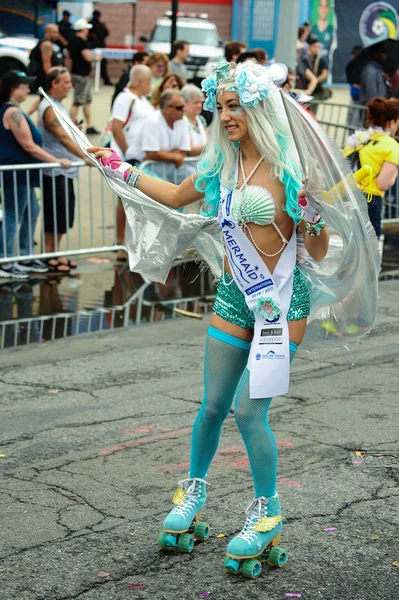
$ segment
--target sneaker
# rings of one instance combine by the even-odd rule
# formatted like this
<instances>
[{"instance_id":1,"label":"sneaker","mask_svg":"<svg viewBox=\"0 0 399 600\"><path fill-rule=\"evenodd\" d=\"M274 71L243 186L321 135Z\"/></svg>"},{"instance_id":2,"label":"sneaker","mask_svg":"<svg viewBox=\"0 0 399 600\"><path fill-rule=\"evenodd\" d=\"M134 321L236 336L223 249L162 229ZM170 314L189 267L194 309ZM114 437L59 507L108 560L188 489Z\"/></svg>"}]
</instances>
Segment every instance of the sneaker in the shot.
<instances>
[{"instance_id":1,"label":"sneaker","mask_svg":"<svg viewBox=\"0 0 399 600\"><path fill-rule=\"evenodd\" d=\"M297 101L302 104L310 102L312 99L313 101L313 96L305 94L306 93L302 93L298 95Z\"/></svg>"},{"instance_id":2,"label":"sneaker","mask_svg":"<svg viewBox=\"0 0 399 600\"><path fill-rule=\"evenodd\" d=\"M0 265L0 277L10 279L28 279L28 273L20 268L19 263L14 263L8 266Z\"/></svg>"},{"instance_id":3,"label":"sneaker","mask_svg":"<svg viewBox=\"0 0 399 600\"><path fill-rule=\"evenodd\" d=\"M29 272L40 273L45 273L49 271L49 266L41 260L37 259L21 261L20 260L19 265L20 270L29 273Z\"/></svg>"},{"instance_id":4,"label":"sneaker","mask_svg":"<svg viewBox=\"0 0 399 600\"><path fill-rule=\"evenodd\" d=\"M102 132L98 131L95 127L88 127L86 130L86 134L99 134Z\"/></svg>"}]
</instances>

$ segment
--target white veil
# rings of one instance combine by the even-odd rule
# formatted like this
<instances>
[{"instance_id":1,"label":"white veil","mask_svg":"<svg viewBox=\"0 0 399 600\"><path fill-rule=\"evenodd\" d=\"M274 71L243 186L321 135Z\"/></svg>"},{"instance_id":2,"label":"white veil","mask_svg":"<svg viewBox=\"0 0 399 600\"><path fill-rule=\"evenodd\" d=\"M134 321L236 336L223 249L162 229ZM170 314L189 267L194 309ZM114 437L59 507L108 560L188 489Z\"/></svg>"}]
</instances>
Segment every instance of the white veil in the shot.
<instances>
[{"instance_id":1,"label":"white veil","mask_svg":"<svg viewBox=\"0 0 399 600\"><path fill-rule=\"evenodd\" d=\"M378 277L380 261L376 236L368 217L365 198L358 188L348 164L333 141L329 139L314 117L288 96L274 88L273 95L280 109L286 112L304 176L307 197L329 225L330 241L328 253L325 259L318 264L307 253L302 240L298 239L298 263L308 283L311 297L311 310L306 338L317 349L326 342L341 346L369 332L376 319ZM55 112L63 127L100 171L113 191L122 198L127 220L127 233L126 244L129 256L129 267L151 281L165 282L174 259L193 244L217 279L222 274L223 246L220 226L215 218L182 214L161 205L139 191L129 187L106 175L101 165L87 150L91 145L85 135L64 115L44 92L40 90Z\"/></svg>"}]
</instances>

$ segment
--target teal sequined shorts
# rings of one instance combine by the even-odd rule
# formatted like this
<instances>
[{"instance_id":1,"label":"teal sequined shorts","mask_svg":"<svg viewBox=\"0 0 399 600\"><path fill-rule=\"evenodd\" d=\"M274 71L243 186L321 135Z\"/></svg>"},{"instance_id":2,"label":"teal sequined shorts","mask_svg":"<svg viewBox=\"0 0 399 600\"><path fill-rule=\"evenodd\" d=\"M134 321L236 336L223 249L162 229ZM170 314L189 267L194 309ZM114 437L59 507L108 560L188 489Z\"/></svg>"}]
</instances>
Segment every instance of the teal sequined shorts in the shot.
<instances>
[{"instance_id":1,"label":"teal sequined shorts","mask_svg":"<svg viewBox=\"0 0 399 600\"><path fill-rule=\"evenodd\" d=\"M228 273L224 271L224 278L227 284L224 283L223 277L219 280L216 297L213 307L213 312L220 317L233 324L245 329L254 329L255 315L247 306L244 296ZM295 266L294 270L293 287L290 306L287 317L287 321L294 321L309 317L310 309L310 297L308 288L304 278L299 268Z\"/></svg>"}]
</instances>

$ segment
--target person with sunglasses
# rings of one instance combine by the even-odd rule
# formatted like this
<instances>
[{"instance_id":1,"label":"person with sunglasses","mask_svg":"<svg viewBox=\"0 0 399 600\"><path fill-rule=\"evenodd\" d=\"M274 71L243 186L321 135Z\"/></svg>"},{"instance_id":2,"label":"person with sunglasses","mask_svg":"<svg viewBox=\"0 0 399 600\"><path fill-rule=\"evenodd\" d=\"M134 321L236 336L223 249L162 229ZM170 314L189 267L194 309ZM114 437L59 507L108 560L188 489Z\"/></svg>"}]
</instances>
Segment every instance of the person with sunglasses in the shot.
<instances>
[{"instance_id":1,"label":"person with sunglasses","mask_svg":"<svg viewBox=\"0 0 399 600\"><path fill-rule=\"evenodd\" d=\"M129 156L134 158L140 162L149 160L169 163L177 168L181 167L186 156L191 148L189 125L187 121L183 119L185 104L181 91L170 89L164 91L160 97L160 107L141 124L140 130L128 150ZM151 173L155 173L164 178L168 178L168 170L153 169Z\"/></svg>"}]
</instances>

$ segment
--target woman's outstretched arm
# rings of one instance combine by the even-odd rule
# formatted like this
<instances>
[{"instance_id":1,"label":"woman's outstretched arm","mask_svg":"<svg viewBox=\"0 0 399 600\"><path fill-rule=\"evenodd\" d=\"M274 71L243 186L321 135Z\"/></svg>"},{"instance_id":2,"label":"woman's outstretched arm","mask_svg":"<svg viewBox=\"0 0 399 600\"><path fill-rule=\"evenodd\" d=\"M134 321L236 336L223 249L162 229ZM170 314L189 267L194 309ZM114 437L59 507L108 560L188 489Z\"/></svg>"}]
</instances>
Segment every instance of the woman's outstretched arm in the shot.
<instances>
[{"instance_id":1,"label":"woman's outstretched arm","mask_svg":"<svg viewBox=\"0 0 399 600\"><path fill-rule=\"evenodd\" d=\"M177 209L203 199L204 196L195 189L193 180L196 176L186 178L180 185L176 185L151 176L141 172L123 161L120 157L116 157L115 153L106 148L98 147L88 148L88 152L92 153L104 166L105 162L100 159L109 159L113 154L111 170L115 171L126 166L124 173L129 169L141 173L136 187L142 192L159 203L166 206ZM126 181L126 176L123 180Z\"/></svg>"}]
</instances>

